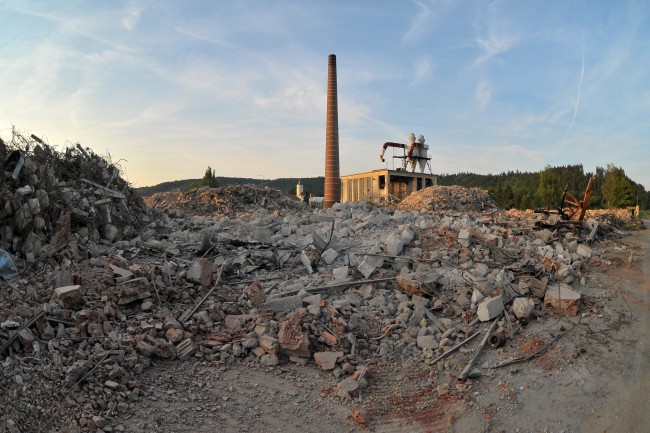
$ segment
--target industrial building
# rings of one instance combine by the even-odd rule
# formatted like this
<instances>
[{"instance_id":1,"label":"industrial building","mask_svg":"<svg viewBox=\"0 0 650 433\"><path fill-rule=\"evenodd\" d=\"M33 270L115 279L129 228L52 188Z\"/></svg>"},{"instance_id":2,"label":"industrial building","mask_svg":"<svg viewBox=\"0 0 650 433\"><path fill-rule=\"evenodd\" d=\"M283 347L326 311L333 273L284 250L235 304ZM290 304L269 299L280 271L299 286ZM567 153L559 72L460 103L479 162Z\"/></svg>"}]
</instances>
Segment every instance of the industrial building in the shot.
<instances>
[{"instance_id":1,"label":"industrial building","mask_svg":"<svg viewBox=\"0 0 650 433\"><path fill-rule=\"evenodd\" d=\"M354 174L341 177L342 185L342 193L341 202L355 202L364 200L369 203L377 205L400 201L409 195L414 192L437 184L437 178L434 174L416 173L401 170L379 169L370 172Z\"/></svg>"}]
</instances>

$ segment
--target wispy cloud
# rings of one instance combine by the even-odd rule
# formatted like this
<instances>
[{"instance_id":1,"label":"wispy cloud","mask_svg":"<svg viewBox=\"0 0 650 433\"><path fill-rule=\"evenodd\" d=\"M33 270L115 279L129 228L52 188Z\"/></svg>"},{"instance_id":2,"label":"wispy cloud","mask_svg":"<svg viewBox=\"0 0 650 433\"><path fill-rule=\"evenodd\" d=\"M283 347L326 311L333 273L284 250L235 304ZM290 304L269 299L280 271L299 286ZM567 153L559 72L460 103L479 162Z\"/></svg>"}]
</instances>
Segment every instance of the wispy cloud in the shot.
<instances>
[{"instance_id":1,"label":"wispy cloud","mask_svg":"<svg viewBox=\"0 0 650 433\"><path fill-rule=\"evenodd\" d=\"M137 7L132 7L122 19L122 23L123 27L130 31L134 30L134 29L139 21L143 8Z\"/></svg>"},{"instance_id":2,"label":"wispy cloud","mask_svg":"<svg viewBox=\"0 0 650 433\"><path fill-rule=\"evenodd\" d=\"M488 106L491 100L492 95L492 91L490 86L487 81L483 80L484 81L479 82L477 86L476 91L475 98L478 105L478 110L483 111Z\"/></svg>"},{"instance_id":3,"label":"wispy cloud","mask_svg":"<svg viewBox=\"0 0 650 433\"><path fill-rule=\"evenodd\" d=\"M474 41L474 45L482 49L483 53L479 56L475 62L476 66L498 55L505 53L518 46L521 42L523 38L512 35L503 35L491 34L486 37L477 37Z\"/></svg>"},{"instance_id":4,"label":"wispy cloud","mask_svg":"<svg viewBox=\"0 0 650 433\"><path fill-rule=\"evenodd\" d=\"M528 138L545 135L554 130L560 125L566 125L566 121L561 120L570 114L571 107L564 103L555 106L551 107L540 114L534 113L527 113L515 119L515 120L499 130L499 135L524 138Z\"/></svg>"},{"instance_id":5,"label":"wispy cloud","mask_svg":"<svg viewBox=\"0 0 650 433\"><path fill-rule=\"evenodd\" d=\"M413 42L419 39L427 29L427 22L432 16L432 11L430 5L422 1L416 0L413 2L419 7L419 11L411 21L407 31L402 38L403 43Z\"/></svg>"},{"instance_id":6,"label":"wispy cloud","mask_svg":"<svg viewBox=\"0 0 650 433\"><path fill-rule=\"evenodd\" d=\"M232 48L235 45L218 36L212 34L208 34L199 30L186 28L185 26L178 26L173 30L177 33L192 39L210 43L215 45Z\"/></svg>"},{"instance_id":7,"label":"wispy cloud","mask_svg":"<svg viewBox=\"0 0 650 433\"><path fill-rule=\"evenodd\" d=\"M573 117L571 122L570 129L574 127L576 120L578 112L580 101L582 86L584 77L585 67L585 63L584 52L582 56L580 76L578 82L577 94L574 107Z\"/></svg>"},{"instance_id":8,"label":"wispy cloud","mask_svg":"<svg viewBox=\"0 0 650 433\"><path fill-rule=\"evenodd\" d=\"M290 112L295 116L301 118L313 118L320 117L325 112L326 102L326 97L325 90L322 85L307 77L296 74L293 78L292 82L281 88L270 93L260 95L253 98L253 104L270 112L268 113L278 114L282 112L286 114Z\"/></svg>"},{"instance_id":9,"label":"wispy cloud","mask_svg":"<svg viewBox=\"0 0 650 433\"><path fill-rule=\"evenodd\" d=\"M421 57L415 62L414 67L414 77L411 83L413 85L418 83L430 77L434 69L434 68L429 59L425 57Z\"/></svg>"}]
</instances>

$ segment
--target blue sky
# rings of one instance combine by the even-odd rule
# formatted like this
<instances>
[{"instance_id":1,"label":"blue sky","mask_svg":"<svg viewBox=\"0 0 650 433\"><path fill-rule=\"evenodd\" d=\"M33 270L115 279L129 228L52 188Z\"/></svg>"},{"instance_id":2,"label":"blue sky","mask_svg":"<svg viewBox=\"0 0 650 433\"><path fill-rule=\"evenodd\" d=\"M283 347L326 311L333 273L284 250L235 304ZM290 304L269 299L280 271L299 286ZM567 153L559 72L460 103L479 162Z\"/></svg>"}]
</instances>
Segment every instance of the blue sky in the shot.
<instances>
[{"instance_id":1,"label":"blue sky","mask_svg":"<svg viewBox=\"0 0 650 433\"><path fill-rule=\"evenodd\" d=\"M62 150L67 142L80 143L122 165L126 178L139 187L170 180L201 177L208 164L221 176L266 178L323 176L328 54L337 54L341 173L348 174L385 167L378 155L385 141L405 142L409 133L423 134L430 147L433 173L537 171L548 165L583 164L587 172L614 163L650 191L650 21L650 1L461 1L307 1L4 1L0 2L0 137L11 137L11 127L41 136Z\"/></svg>"}]
</instances>

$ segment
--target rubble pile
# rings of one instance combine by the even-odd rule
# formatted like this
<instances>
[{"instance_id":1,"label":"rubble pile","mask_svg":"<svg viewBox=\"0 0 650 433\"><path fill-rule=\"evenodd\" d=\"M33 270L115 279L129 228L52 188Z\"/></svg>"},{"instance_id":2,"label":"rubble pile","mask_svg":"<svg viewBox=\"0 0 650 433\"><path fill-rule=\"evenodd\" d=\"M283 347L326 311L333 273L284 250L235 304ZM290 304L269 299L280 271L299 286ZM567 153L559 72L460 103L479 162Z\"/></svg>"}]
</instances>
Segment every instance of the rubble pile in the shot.
<instances>
[{"instance_id":1,"label":"rubble pile","mask_svg":"<svg viewBox=\"0 0 650 433\"><path fill-rule=\"evenodd\" d=\"M582 289L589 264L600 256L596 244L602 235L592 230L536 224L537 220L495 212L451 215L447 212L376 208L363 204L336 204L333 208L312 210L296 205L269 189L237 186L151 196L150 205L169 210L140 228L134 238L92 243L81 230L71 231L54 253L32 270L18 261L20 276L9 282L0 279L0 423L10 431L122 432L112 419L131 416L144 392L138 376L158 363L175 361L216 365L225 368L237 364L269 369L288 362L310 365L336 377L337 385L328 391L334 399L349 400L371 384L374 363L416 359L430 370L432 380L442 375L460 376L468 355L457 349L488 328L498 342L514 337L516 321L542 320L549 315L577 315L584 309ZM457 203L450 197L437 200L454 209L492 205L479 192L465 189ZM185 218L186 214L204 212L220 216ZM139 215L139 202L135 201L134 214ZM107 187L90 190L97 195Z\"/></svg>"},{"instance_id":2,"label":"rubble pile","mask_svg":"<svg viewBox=\"0 0 650 433\"><path fill-rule=\"evenodd\" d=\"M633 209L587 209L585 216L586 226L593 227L597 225L601 226L601 234L615 235L614 230L619 231L628 228L642 228L642 223L641 219L635 216ZM541 213L536 213L532 210L520 210L512 209L504 212L509 216L515 218L523 218L533 220L541 224L554 224L559 227L561 223L561 217L557 214L551 214L545 215Z\"/></svg>"},{"instance_id":3,"label":"rubble pile","mask_svg":"<svg viewBox=\"0 0 650 433\"><path fill-rule=\"evenodd\" d=\"M434 185L411 194L398 204L398 209L407 210L432 211L450 210L454 211L469 212L493 211L496 210L496 204L493 199L489 196L487 191L476 188L467 188L460 186L446 186Z\"/></svg>"},{"instance_id":4,"label":"rubble pile","mask_svg":"<svg viewBox=\"0 0 650 433\"><path fill-rule=\"evenodd\" d=\"M250 211L257 209L264 209L271 211L283 209L298 210L303 206L301 202L295 201L278 190L253 184L246 184L242 185L229 185L216 188L202 187L183 192L170 192L156 193L144 199L147 205L154 209L175 209L184 211L189 215L209 215L214 214L223 215L235 212Z\"/></svg>"},{"instance_id":5,"label":"rubble pile","mask_svg":"<svg viewBox=\"0 0 650 433\"><path fill-rule=\"evenodd\" d=\"M147 210L142 200L120 175L119 167L79 145L71 147L60 153L36 136L26 137L14 131L12 143L5 143L0 138L0 160L4 165L0 178L0 248L13 253L29 262L47 256L67 242L72 231L96 242L102 239L113 241L118 239L134 237L142 222L147 220Z\"/></svg>"}]
</instances>

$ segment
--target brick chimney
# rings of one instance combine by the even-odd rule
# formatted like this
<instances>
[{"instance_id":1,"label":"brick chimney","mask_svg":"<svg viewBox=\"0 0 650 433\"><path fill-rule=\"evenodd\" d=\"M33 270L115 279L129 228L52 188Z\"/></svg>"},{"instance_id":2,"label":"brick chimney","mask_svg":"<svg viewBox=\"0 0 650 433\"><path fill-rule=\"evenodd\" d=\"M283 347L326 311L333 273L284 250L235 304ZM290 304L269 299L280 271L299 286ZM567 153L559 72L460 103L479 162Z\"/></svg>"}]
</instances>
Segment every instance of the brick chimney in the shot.
<instances>
[{"instance_id":1,"label":"brick chimney","mask_svg":"<svg viewBox=\"0 0 650 433\"><path fill-rule=\"evenodd\" d=\"M324 207L328 208L341 199L341 187L339 157L338 111L337 90L336 63L336 55L330 54L328 58L328 79L327 102L326 127L326 140L325 173Z\"/></svg>"}]
</instances>

